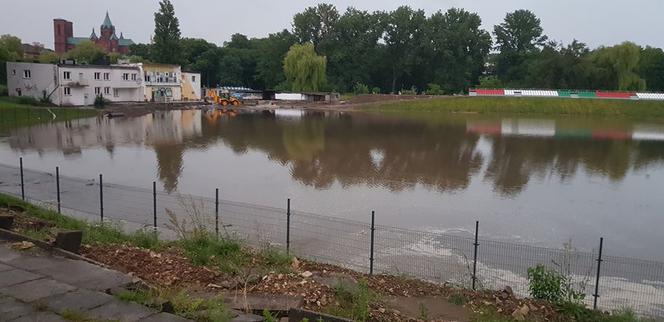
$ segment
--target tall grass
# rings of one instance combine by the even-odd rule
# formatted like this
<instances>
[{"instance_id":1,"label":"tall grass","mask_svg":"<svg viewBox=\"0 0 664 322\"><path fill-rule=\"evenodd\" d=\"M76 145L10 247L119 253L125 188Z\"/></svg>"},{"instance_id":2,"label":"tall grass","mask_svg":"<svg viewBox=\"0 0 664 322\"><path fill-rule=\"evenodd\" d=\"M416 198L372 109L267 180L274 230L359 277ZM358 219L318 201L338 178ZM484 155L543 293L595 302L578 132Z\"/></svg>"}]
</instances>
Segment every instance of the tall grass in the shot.
<instances>
[{"instance_id":1,"label":"tall grass","mask_svg":"<svg viewBox=\"0 0 664 322\"><path fill-rule=\"evenodd\" d=\"M363 110L377 112L410 113L424 112L433 113L466 113L489 114L524 114L547 115L573 115L611 117L615 116L634 118L664 117L664 102L654 101L643 101L596 99L546 98L521 98L499 97L448 97L444 98L421 99L409 101L389 102L365 107Z\"/></svg>"}]
</instances>

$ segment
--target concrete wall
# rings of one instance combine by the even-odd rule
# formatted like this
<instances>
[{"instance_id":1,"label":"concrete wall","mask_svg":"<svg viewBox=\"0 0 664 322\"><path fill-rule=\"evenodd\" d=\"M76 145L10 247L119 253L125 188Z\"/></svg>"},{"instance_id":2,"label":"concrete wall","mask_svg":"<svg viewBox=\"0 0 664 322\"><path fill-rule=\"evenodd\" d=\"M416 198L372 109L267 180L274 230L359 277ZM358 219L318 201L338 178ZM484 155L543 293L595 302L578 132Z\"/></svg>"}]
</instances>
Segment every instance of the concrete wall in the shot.
<instances>
[{"instance_id":1,"label":"concrete wall","mask_svg":"<svg viewBox=\"0 0 664 322\"><path fill-rule=\"evenodd\" d=\"M57 86L55 74L57 66L50 64L42 64L15 62L6 62L7 72L7 80L8 94L11 96L29 96L38 99L43 97L44 91L48 96ZM29 70L29 78L25 73Z\"/></svg>"},{"instance_id":2,"label":"concrete wall","mask_svg":"<svg viewBox=\"0 0 664 322\"><path fill-rule=\"evenodd\" d=\"M201 78L199 73L194 73L182 72L182 81L181 85L182 97L183 100L201 100Z\"/></svg>"}]
</instances>

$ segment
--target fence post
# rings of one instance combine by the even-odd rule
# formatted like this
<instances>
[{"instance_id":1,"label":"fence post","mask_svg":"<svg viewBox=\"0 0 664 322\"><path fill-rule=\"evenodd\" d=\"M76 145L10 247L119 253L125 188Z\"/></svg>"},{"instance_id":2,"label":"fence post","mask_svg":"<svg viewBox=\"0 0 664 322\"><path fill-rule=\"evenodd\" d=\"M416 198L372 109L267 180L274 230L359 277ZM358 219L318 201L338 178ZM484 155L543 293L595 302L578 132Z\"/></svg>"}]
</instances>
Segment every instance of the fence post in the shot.
<instances>
[{"instance_id":1,"label":"fence post","mask_svg":"<svg viewBox=\"0 0 664 322\"><path fill-rule=\"evenodd\" d=\"M291 206L291 200L289 197L287 200L287 214L286 241L286 245L287 255L290 255L290 226Z\"/></svg>"},{"instance_id":2,"label":"fence post","mask_svg":"<svg viewBox=\"0 0 664 322\"><path fill-rule=\"evenodd\" d=\"M370 244L370 269L369 274L373 276L374 258L374 241L375 221L375 211L372 210L371 215L371 223Z\"/></svg>"},{"instance_id":3,"label":"fence post","mask_svg":"<svg viewBox=\"0 0 664 322\"><path fill-rule=\"evenodd\" d=\"M25 196L24 179L23 162L23 158L21 157L19 158L20 164L20 172L21 188L21 192L22 200L25 201Z\"/></svg>"},{"instance_id":4,"label":"fence post","mask_svg":"<svg viewBox=\"0 0 664 322\"><path fill-rule=\"evenodd\" d=\"M220 189L216 188L215 193L215 229L216 237L219 238L219 190Z\"/></svg>"},{"instance_id":5,"label":"fence post","mask_svg":"<svg viewBox=\"0 0 664 322\"><path fill-rule=\"evenodd\" d=\"M157 229L157 209L156 190L156 181L153 181L153 227L156 232Z\"/></svg>"},{"instance_id":6,"label":"fence post","mask_svg":"<svg viewBox=\"0 0 664 322\"><path fill-rule=\"evenodd\" d=\"M593 295L594 299L593 304L593 309L597 311L597 304L599 296L598 290L599 290L600 269L601 267L602 259L603 241L603 237L600 238L600 243L597 261L596 283L595 284L595 292Z\"/></svg>"},{"instance_id":7,"label":"fence post","mask_svg":"<svg viewBox=\"0 0 664 322\"><path fill-rule=\"evenodd\" d=\"M59 168L60 167L56 166L56 183L57 201L57 210L60 215L61 213L61 205L60 186L59 172Z\"/></svg>"},{"instance_id":8,"label":"fence post","mask_svg":"<svg viewBox=\"0 0 664 322\"><path fill-rule=\"evenodd\" d=\"M472 285L472 289L475 290L476 288L476 282L477 278L476 273L477 265L478 245L479 247L478 239L479 225L479 221L476 221L475 235L474 244L474 255L473 266Z\"/></svg>"},{"instance_id":9,"label":"fence post","mask_svg":"<svg viewBox=\"0 0 664 322\"><path fill-rule=\"evenodd\" d=\"M102 174L99 174L99 184L100 204L100 218L102 225L104 221L104 214L103 195L103 178Z\"/></svg>"}]
</instances>

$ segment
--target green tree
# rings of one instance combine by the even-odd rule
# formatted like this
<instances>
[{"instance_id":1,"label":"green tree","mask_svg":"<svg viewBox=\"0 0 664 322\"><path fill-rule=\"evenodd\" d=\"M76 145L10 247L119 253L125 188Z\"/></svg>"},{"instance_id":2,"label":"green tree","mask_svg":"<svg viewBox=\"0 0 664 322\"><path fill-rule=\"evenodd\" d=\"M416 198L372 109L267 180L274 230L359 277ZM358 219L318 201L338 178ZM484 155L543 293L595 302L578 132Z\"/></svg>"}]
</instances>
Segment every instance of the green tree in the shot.
<instances>
[{"instance_id":1,"label":"green tree","mask_svg":"<svg viewBox=\"0 0 664 322\"><path fill-rule=\"evenodd\" d=\"M23 55L21 40L17 37L6 34L1 36L0 37L0 84L6 84L7 79L6 68L6 61L15 61L21 59Z\"/></svg>"},{"instance_id":2,"label":"green tree","mask_svg":"<svg viewBox=\"0 0 664 322\"><path fill-rule=\"evenodd\" d=\"M649 46L641 50L640 60L638 68L638 73L645 81L648 90L653 91L664 91L664 51L660 48L654 48Z\"/></svg>"},{"instance_id":3,"label":"green tree","mask_svg":"<svg viewBox=\"0 0 664 322\"><path fill-rule=\"evenodd\" d=\"M152 59L153 45L149 44L133 44L131 45L130 46L130 51L131 55L135 56L142 57L143 61L151 61Z\"/></svg>"},{"instance_id":4,"label":"green tree","mask_svg":"<svg viewBox=\"0 0 664 322\"><path fill-rule=\"evenodd\" d=\"M296 44L291 47L284 60L284 73L293 91L318 91L323 87L326 81L326 57L317 55L314 48L313 44L307 43L305 44Z\"/></svg>"},{"instance_id":5,"label":"green tree","mask_svg":"<svg viewBox=\"0 0 664 322\"><path fill-rule=\"evenodd\" d=\"M283 64L286 55L289 50L297 41L296 37L286 29L278 33L271 34L266 38L256 41L256 70L255 75L256 83L259 88L274 89L281 88L285 88L286 77L284 73Z\"/></svg>"},{"instance_id":6,"label":"green tree","mask_svg":"<svg viewBox=\"0 0 664 322\"><path fill-rule=\"evenodd\" d=\"M46 51L44 52L43 52L39 55L38 60L41 63L52 63L50 64L57 63L60 59L60 55L52 51Z\"/></svg>"},{"instance_id":7,"label":"green tree","mask_svg":"<svg viewBox=\"0 0 664 322\"><path fill-rule=\"evenodd\" d=\"M178 18L176 17L174 8L170 0L163 0L159 2L160 8L154 15L155 25L153 51L151 57L157 62L162 63L179 64L181 55L181 37Z\"/></svg>"},{"instance_id":8,"label":"green tree","mask_svg":"<svg viewBox=\"0 0 664 322\"><path fill-rule=\"evenodd\" d=\"M639 65L641 54L641 48L636 44L629 42L610 47L601 47L594 52L591 58L593 63L595 84L599 84L604 87L595 87L597 88L626 90L643 90L646 86L645 80L641 79L636 72Z\"/></svg>"},{"instance_id":9,"label":"green tree","mask_svg":"<svg viewBox=\"0 0 664 322\"><path fill-rule=\"evenodd\" d=\"M426 53L422 50L426 44L424 30L427 19L423 10L414 10L407 6L402 6L389 14L385 18L385 35L384 39L388 60L386 63L391 67L391 89L393 93L400 89L416 86L423 88L427 85L422 77L416 75L422 75L430 70L426 63ZM417 84L413 82L413 76L420 80Z\"/></svg>"},{"instance_id":10,"label":"green tree","mask_svg":"<svg viewBox=\"0 0 664 322\"><path fill-rule=\"evenodd\" d=\"M339 18L339 13L334 5L321 3L314 7L307 8L304 12L296 14L293 19L293 32L301 43L310 42L314 44L316 50L325 54L326 43L332 35L335 25Z\"/></svg>"},{"instance_id":11,"label":"green tree","mask_svg":"<svg viewBox=\"0 0 664 322\"><path fill-rule=\"evenodd\" d=\"M67 58L76 60L77 63L84 64L98 64L103 62L106 58L106 54L104 50L93 42L89 40L85 40L76 45L73 49L69 50L66 54Z\"/></svg>"},{"instance_id":12,"label":"green tree","mask_svg":"<svg viewBox=\"0 0 664 322\"><path fill-rule=\"evenodd\" d=\"M465 92L470 87L478 84L485 67L485 61L491 47L491 37L487 31L481 29L481 18L476 14L460 9L452 8L443 14L439 11L430 17L428 25L428 30L431 47L432 60L430 64L436 70L433 79L434 83L441 85L443 90L448 93L456 93Z\"/></svg>"},{"instance_id":13,"label":"green tree","mask_svg":"<svg viewBox=\"0 0 664 322\"><path fill-rule=\"evenodd\" d=\"M327 52L329 81L332 87L341 91L351 90L351 86L357 82L372 85L375 71L380 69L380 63L382 59L382 49L379 42L384 31L380 18L381 14L358 10L351 7L336 21L333 35L330 41L330 47Z\"/></svg>"},{"instance_id":14,"label":"green tree","mask_svg":"<svg viewBox=\"0 0 664 322\"><path fill-rule=\"evenodd\" d=\"M503 81L519 83L524 79L527 74L527 59L533 54L537 53L547 40L547 36L543 35L543 30L540 19L535 16L535 14L528 10L517 10L506 15L504 22L494 27L494 33L496 40L496 47L500 52L497 58L496 67L496 73Z\"/></svg>"}]
</instances>

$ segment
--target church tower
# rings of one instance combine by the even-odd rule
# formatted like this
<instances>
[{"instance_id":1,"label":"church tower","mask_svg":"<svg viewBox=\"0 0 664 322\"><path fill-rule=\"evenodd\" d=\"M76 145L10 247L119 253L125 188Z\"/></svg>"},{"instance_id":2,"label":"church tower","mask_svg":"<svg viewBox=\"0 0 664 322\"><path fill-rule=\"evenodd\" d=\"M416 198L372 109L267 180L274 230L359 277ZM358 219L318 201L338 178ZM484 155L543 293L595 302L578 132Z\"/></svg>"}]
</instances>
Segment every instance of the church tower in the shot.
<instances>
[{"instance_id":1,"label":"church tower","mask_svg":"<svg viewBox=\"0 0 664 322\"><path fill-rule=\"evenodd\" d=\"M106 40L110 40L111 38L115 33L115 28L111 21L109 15L107 10L104 21L100 27L100 38Z\"/></svg>"}]
</instances>

